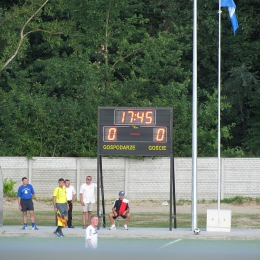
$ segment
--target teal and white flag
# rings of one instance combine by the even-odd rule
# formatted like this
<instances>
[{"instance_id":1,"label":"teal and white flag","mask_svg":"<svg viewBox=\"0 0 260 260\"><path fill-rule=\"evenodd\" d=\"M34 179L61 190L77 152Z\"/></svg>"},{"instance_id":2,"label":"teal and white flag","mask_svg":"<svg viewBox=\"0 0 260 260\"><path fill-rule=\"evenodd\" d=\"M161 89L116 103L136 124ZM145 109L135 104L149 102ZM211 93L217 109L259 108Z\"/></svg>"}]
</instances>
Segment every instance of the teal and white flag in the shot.
<instances>
[{"instance_id":1,"label":"teal and white flag","mask_svg":"<svg viewBox=\"0 0 260 260\"><path fill-rule=\"evenodd\" d=\"M235 35L236 31L239 27L235 12L236 6L233 0L221 0L221 7L227 7L229 12L230 20L231 22L234 35Z\"/></svg>"}]
</instances>

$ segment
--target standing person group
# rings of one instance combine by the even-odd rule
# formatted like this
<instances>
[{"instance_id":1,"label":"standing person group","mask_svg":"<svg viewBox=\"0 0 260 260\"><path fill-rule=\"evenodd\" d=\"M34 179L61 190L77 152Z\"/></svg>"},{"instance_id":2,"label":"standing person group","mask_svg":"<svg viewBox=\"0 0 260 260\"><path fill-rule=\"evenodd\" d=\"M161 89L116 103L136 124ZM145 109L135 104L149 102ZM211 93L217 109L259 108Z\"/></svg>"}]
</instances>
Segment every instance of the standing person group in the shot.
<instances>
[{"instance_id":1,"label":"standing person group","mask_svg":"<svg viewBox=\"0 0 260 260\"><path fill-rule=\"evenodd\" d=\"M88 211L88 225L92 224L91 223L91 218L93 207L94 202L95 204L95 196L94 191L97 187L97 185L96 183L92 183L92 178L91 176L87 176L86 179L86 183L83 183L80 188L80 202L82 206L83 214L82 212L83 229L86 229L87 224L86 219L86 214Z\"/></svg>"},{"instance_id":2,"label":"standing person group","mask_svg":"<svg viewBox=\"0 0 260 260\"><path fill-rule=\"evenodd\" d=\"M34 210L33 197L34 199L35 193L33 186L30 184L28 184L28 181L26 177L23 177L22 180L23 184L19 187L17 194L18 200L18 207L23 213L23 225L22 230L26 230L28 226L27 223L27 211L29 211L30 215L31 222L32 226L32 230L38 230L38 229L35 223Z\"/></svg>"},{"instance_id":3,"label":"standing person group","mask_svg":"<svg viewBox=\"0 0 260 260\"><path fill-rule=\"evenodd\" d=\"M76 197L76 193L75 188L71 185L70 184L70 180L68 179L65 180L66 193L67 201L69 206L68 215L68 220L67 224L68 228L74 228L74 226L72 224L72 216L73 204Z\"/></svg>"}]
</instances>

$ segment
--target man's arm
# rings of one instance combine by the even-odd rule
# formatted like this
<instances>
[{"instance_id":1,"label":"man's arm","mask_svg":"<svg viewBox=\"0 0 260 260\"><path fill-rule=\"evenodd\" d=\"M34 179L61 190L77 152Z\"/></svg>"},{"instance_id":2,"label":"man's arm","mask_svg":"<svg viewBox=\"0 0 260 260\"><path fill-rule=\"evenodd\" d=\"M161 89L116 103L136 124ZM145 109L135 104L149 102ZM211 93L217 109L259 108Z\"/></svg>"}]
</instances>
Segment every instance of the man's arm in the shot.
<instances>
[{"instance_id":1,"label":"man's arm","mask_svg":"<svg viewBox=\"0 0 260 260\"><path fill-rule=\"evenodd\" d=\"M76 191L74 187L72 189L72 201L73 203L76 197Z\"/></svg>"},{"instance_id":2,"label":"man's arm","mask_svg":"<svg viewBox=\"0 0 260 260\"><path fill-rule=\"evenodd\" d=\"M57 210L56 205L56 196L53 196L52 200L54 208L54 212L58 211Z\"/></svg>"},{"instance_id":3,"label":"man's arm","mask_svg":"<svg viewBox=\"0 0 260 260\"><path fill-rule=\"evenodd\" d=\"M21 211L21 197L18 197L18 207Z\"/></svg>"},{"instance_id":4,"label":"man's arm","mask_svg":"<svg viewBox=\"0 0 260 260\"><path fill-rule=\"evenodd\" d=\"M125 216L128 212L129 214L130 209L128 205L128 203L126 207L126 208L122 215L124 215Z\"/></svg>"},{"instance_id":5,"label":"man's arm","mask_svg":"<svg viewBox=\"0 0 260 260\"><path fill-rule=\"evenodd\" d=\"M32 198L33 199L35 195L35 193L34 189L32 185L29 186L31 186L31 190Z\"/></svg>"},{"instance_id":6,"label":"man's arm","mask_svg":"<svg viewBox=\"0 0 260 260\"><path fill-rule=\"evenodd\" d=\"M91 242L91 239L87 239L87 243L89 247L89 248L94 249Z\"/></svg>"},{"instance_id":7,"label":"man's arm","mask_svg":"<svg viewBox=\"0 0 260 260\"><path fill-rule=\"evenodd\" d=\"M73 203L76 197L76 194L73 194L72 199L72 201Z\"/></svg>"},{"instance_id":8,"label":"man's arm","mask_svg":"<svg viewBox=\"0 0 260 260\"><path fill-rule=\"evenodd\" d=\"M112 206L112 211L115 217L116 215L117 217L117 211L116 202L115 200L113 207Z\"/></svg>"},{"instance_id":9,"label":"man's arm","mask_svg":"<svg viewBox=\"0 0 260 260\"><path fill-rule=\"evenodd\" d=\"M80 193L80 201L81 205L85 206L83 205L85 205L83 201L83 193Z\"/></svg>"}]
</instances>

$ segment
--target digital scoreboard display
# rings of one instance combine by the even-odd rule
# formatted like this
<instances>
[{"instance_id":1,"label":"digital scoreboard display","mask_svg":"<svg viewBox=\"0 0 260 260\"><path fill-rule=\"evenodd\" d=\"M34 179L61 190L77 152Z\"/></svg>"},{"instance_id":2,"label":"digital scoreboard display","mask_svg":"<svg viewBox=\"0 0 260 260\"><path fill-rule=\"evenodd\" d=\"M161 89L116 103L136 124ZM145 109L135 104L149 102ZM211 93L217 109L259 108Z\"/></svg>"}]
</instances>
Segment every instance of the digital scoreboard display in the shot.
<instances>
[{"instance_id":1,"label":"digital scoreboard display","mask_svg":"<svg viewBox=\"0 0 260 260\"><path fill-rule=\"evenodd\" d=\"M153 108L155 107L148 108L126 107L98 107L98 151L99 155L127 155L150 156L170 156L172 152L172 108Z\"/></svg>"}]
</instances>

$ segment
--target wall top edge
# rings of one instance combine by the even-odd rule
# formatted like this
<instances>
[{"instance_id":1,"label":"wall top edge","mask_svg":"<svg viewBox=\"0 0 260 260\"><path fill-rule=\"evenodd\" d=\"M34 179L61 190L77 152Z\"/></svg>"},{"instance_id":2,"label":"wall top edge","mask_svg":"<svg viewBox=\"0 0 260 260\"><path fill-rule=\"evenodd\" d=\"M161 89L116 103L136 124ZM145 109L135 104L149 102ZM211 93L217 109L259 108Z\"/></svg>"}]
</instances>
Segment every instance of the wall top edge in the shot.
<instances>
[{"instance_id":1,"label":"wall top edge","mask_svg":"<svg viewBox=\"0 0 260 260\"><path fill-rule=\"evenodd\" d=\"M30 160L42 158L43 159L47 158L48 159L52 159L50 158L57 159L68 159L66 158L74 159L78 159L76 158L83 159L95 159L98 157L35 157L29 158L25 156L0 156L0 159L3 158L25 158ZM231 157L221 157L221 159L240 160L247 159L255 160L259 160L260 158L260 157L241 157L237 158ZM111 158L111 156L102 156L102 157L111 159L122 158L129 158L126 156L116 156ZM197 157L197 159L218 159L218 157ZM192 157L174 157L174 159L192 159ZM157 156L155 157L153 157L153 159L160 158L169 158L169 156L160 156L162 157ZM141 157L147 158L151 158L151 156L143 156ZM137 158L136 158L137 160L139 159Z\"/></svg>"}]
</instances>

